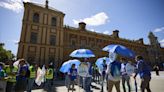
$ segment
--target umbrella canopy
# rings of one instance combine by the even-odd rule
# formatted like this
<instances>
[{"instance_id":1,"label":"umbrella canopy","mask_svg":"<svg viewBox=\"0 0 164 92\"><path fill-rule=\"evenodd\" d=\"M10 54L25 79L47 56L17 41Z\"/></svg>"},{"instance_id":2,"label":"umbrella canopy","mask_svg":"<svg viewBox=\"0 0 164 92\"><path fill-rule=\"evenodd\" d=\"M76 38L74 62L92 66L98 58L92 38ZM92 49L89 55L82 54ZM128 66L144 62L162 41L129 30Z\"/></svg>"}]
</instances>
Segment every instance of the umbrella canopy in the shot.
<instances>
[{"instance_id":1,"label":"umbrella canopy","mask_svg":"<svg viewBox=\"0 0 164 92\"><path fill-rule=\"evenodd\" d=\"M101 72L103 69L103 64L104 62L103 62L105 59L105 63L108 65L110 64L110 62L109 58L105 57L100 57L102 58L98 58L95 63L96 65L99 69Z\"/></svg>"},{"instance_id":2,"label":"umbrella canopy","mask_svg":"<svg viewBox=\"0 0 164 92\"><path fill-rule=\"evenodd\" d=\"M60 69L60 71L64 73L68 72L72 65L73 64L75 64L75 68L77 68L79 66L81 62L79 60L75 59L71 60L67 60L69 61L63 63Z\"/></svg>"},{"instance_id":3,"label":"umbrella canopy","mask_svg":"<svg viewBox=\"0 0 164 92\"><path fill-rule=\"evenodd\" d=\"M70 54L71 57L84 58L95 57L95 56L91 50L87 49L78 49L74 51Z\"/></svg>"},{"instance_id":4,"label":"umbrella canopy","mask_svg":"<svg viewBox=\"0 0 164 92\"><path fill-rule=\"evenodd\" d=\"M106 63L107 64L111 63L110 62L109 58L105 57L100 57L102 58L98 58L95 63L98 67L101 67L103 64L104 59Z\"/></svg>"},{"instance_id":5,"label":"umbrella canopy","mask_svg":"<svg viewBox=\"0 0 164 92\"><path fill-rule=\"evenodd\" d=\"M107 51L112 53L116 53L123 56L132 58L136 56L135 55L133 51L126 47L122 45L114 44L110 44L112 45L108 45L102 49L104 50L102 51Z\"/></svg>"}]
</instances>

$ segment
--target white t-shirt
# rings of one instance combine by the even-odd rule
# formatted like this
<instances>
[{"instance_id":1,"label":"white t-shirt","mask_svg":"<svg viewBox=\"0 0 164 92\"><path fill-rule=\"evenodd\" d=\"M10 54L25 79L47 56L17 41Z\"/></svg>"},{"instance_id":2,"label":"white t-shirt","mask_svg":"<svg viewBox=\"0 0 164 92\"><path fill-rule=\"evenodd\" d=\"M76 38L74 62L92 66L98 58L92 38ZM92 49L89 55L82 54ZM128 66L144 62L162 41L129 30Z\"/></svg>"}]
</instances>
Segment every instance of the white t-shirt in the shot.
<instances>
[{"instance_id":1,"label":"white t-shirt","mask_svg":"<svg viewBox=\"0 0 164 92\"><path fill-rule=\"evenodd\" d=\"M126 73L130 76L134 73L135 69L135 68L132 64L128 63L127 63L125 67L126 71Z\"/></svg>"},{"instance_id":2,"label":"white t-shirt","mask_svg":"<svg viewBox=\"0 0 164 92\"><path fill-rule=\"evenodd\" d=\"M83 62L79 65L78 70L78 75L84 77L91 77L93 76L89 74L90 63L88 62Z\"/></svg>"}]
</instances>

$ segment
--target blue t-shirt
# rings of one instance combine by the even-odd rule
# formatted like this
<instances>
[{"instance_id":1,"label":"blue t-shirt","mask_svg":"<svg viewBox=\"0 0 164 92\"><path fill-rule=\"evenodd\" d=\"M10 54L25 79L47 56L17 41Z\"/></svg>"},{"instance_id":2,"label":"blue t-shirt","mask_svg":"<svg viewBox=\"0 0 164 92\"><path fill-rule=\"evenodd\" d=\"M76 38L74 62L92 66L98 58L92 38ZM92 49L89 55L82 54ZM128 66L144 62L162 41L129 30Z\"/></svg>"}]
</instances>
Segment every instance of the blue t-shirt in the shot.
<instances>
[{"instance_id":1,"label":"blue t-shirt","mask_svg":"<svg viewBox=\"0 0 164 92\"><path fill-rule=\"evenodd\" d=\"M70 78L72 81L76 79L77 77L77 69L74 69L70 68Z\"/></svg>"}]
</instances>

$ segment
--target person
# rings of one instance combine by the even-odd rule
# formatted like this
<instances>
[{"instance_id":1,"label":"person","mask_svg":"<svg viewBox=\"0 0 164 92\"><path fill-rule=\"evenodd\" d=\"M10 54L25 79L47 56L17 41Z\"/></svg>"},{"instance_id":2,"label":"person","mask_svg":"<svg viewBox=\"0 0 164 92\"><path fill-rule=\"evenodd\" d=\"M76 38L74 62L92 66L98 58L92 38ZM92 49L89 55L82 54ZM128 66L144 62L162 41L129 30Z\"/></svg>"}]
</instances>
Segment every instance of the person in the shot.
<instances>
[{"instance_id":1,"label":"person","mask_svg":"<svg viewBox=\"0 0 164 92\"><path fill-rule=\"evenodd\" d=\"M100 75L98 67L96 66L95 73L96 73L96 77L95 77L97 85L98 84L100 84Z\"/></svg>"},{"instance_id":2,"label":"person","mask_svg":"<svg viewBox=\"0 0 164 92\"><path fill-rule=\"evenodd\" d=\"M107 81L108 85L108 92L112 92L113 85L114 87L115 85L117 92L120 92L120 85L121 71L121 64L118 60L117 54L116 53L113 53L109 54L113 56L109 56L113 58L110 59L110 62L108 66L107 67L107 71L106 72L108 76L108 83Z\"/></svg>"},{"instance_id":3,"label":"person","mask_svg":"<svg viewBox=\"0 0 164 92\"><path fill-rule=\"evenodd\" d=\"M103 65L102 63L103 68L102 73L101 73L103 81L105 80L106 74L107 65L105 60L103 60Z\"/></svg>"},{"instance_id":4,"label":"person","mask_svg":"<svg viewBox=\"0 0 164 92\"><path fill-rule=\"evenodd\" d=\"M131 92L130 81L130 76L128 75L126 67L128 63L125 58L121 58L120 62L121 61L122 62L121 67L122 83L123 91L126 92L125 81L127 83L128 87L128 92Z\"/></svg>"},{"instance_id":5,"label":"person","mask_svg":"<svg viewBox=\"0 0 164 92\"><path fill-rule=\"evenodd\" d=\"M83 63L82 61L78 68L78 75L80 76L80 80L83 80L82 81L82 86L84 90L84 92L91 92L91 88L92 76L92 66L91 65L87 60L86 58ZM81 81L80 82L81 85Z\"/></svg>"},{"instance_id":6,"label":"person","mask_svg":"<svg viewBox=\"0 0 164 92\"><path fill-rule=\"evenodd\" d=\"M46 67L46 73L45 77L46 77L45 90L49 92L53 91L52 90L52 85L51 84L53 83L51 83L53 80L53 68L51 67L52 66L47 64Z\"/></svg>"},{"instance_id":7,"label":"person","mask_svg":"<svg viewBox=\"0 0 164 92\"><path fill-rule=\"evenodd\" d=\"M6 63L9 65L6 65L5 70L7 77L7 81L6 92L12 92L13 89L15 89L16 79L16 75L18 71L18 67L17 66L13 66L13 61L10 60Z\"/></svg>"},{"instance_id":8,"label":"person","mask_svg":"<svg viewBox=\"0 0 164 92\"><path fill-rule=\"evenodd\" d=\"M27 75L26 77L28 69L28 65L27 65L25 60L24 59L20 59L18 67L18 73L16 77L16 81L17 79L15 89L16 92L24 92L26 90L27 82Z\"/></svg>"},{"instance_id":9,"label":"person","mask_svg":"<svg viewBox=\"0 0 164 92\"><path fill-rule=\"evenodd\" d=\"M5 64L1 62L0 63L0 92L6 92L6 82L5 77L6 75L4 69Z\"/></svg>"},{"instance_id":10,"label":"person","mask_svg":"<svg viewBox=\"0 0 164 92\"><path fill-rule=\"evenodd\" d=\"M145 89L147 89L147 92L151 92L150 85L151 77L150 68L148 64L144 61L142 56L139 55L135 57L135 59L137 63L137 69L136 73L134 77L134 80L136 78L137 74L139 74L141 79L141 83L140 88L141 86L141 92L145 92Z\"/></svg>"},{"instance_id":11,"label":"person","mask_svg":"<svg viewBox=\"0 0 164 92\"><path fill-rule=\"evenodd\" d=\"M84 78L84 79L83 83L85 92L91 92L91 88L92 76L91 67L91 63L87 62L86 63L88 67L88 73L87 74Z\"/></svg>"},{"instance_id":12,"label":"person","mask_svg":"<svg viewBox=\"0 0 164 92\"><path fill-rule=\"evenodd\" d=\"M68 90L68 92L70 88L72 91L73 92L74 89L75 91L74 87L77 77L77 69L75 68L75 64L72 64L72 65L68 73L70 80L70 86L69 84ZM72 84L72 89L71 87Z\"/></svg>"},{"instance_id":13,"label":"person","mask_svg":"<svg viewBox=\"0 0 164 92\"><path fill-rule=\"evenodd\" d=\"M103 88L105 79L107 79L106 75L106 71L107 67L106 60L104 58L102 65L102 69L99 69L99 71L101 75L102 82L101 84L102 88L101 86L101 91L103 92Z\"/></svg>"},{"instance_id":14,"label":"person","mask_svg":"<svg viewBox=\"0 0 164 92\"><path fill-rule=\"evenodd\" d=\"M157 76L159 76L159 67L160 66L156 65L153 67L155 71Z\"/></svg>"},{"instance_id":15,"label":"person","mask_svg":"<svg viewBox=\"0 0 164 92\"><path fill-rule=\"evenodd\" d=\"M30 74L28 78L27 92L31 92L32 89L34 85L35 77L36 79L36 74L38 66L38 65L34 63L30 65L29 68Z\"/></svg>"}]
</instances>

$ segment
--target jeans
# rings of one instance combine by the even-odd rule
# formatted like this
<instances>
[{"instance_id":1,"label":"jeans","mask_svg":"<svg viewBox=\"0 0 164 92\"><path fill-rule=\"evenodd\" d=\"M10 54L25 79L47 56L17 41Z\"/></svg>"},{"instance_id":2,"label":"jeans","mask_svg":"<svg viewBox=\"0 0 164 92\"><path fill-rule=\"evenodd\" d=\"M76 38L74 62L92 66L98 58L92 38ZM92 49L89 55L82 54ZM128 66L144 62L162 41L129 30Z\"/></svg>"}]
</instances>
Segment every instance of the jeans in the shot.
<instances>
[{"instance_id":1,"label":"jeans","mask_svg":"<svg viewBox=\"0 0 164 92\"><path fill-rule=\"evenodd\" d=\"M65 85L68 89L70 84L70 79L68 75L66 75L65 78Z\"/></svg>"},{"instance_id":2,"label":"jeans","mask_svg":"<svg viewBox=\"0 0 164 92\"><path fill-rule=\"evenodd\" d=\"M52 92L52 88L51 81L53 80L49 79L46 79L45 88L45 90L48 92Z\"/></svg>"},{"instance_id":3,"label":"jeans","mask_svg":"<svg viewBox=\"0 0 164 92\"><path fill-rule=\"evenodd\" d=\"M91 87L92 77L84 77L83 80L84 92L91 92Z\"/></svg>"},{"instance_id":4,"label":"jeans","mask_svg":"<svg viewBox=\"0 0 164 92\"><path fill-rule=\"evenodd\" d=\"M34 82L35 79L34 78L30 78L28 79L27 92L31 92Z\"/></svg>"},{"instance_id":5,"label":"jeans","mask_svg":"<svg viewBox=\"0 0 164 92\"><path fill-rule=\"evenodd\" d=\"M15 91L15 82L7 82L6 88L6 92L13 92L14 89Z\"/></svg>"},{"instance_id":6,"label":"jeans","mask_svg":"<svg viewBox=\"0 0 164 92\"><path fill-rule=\"evenodd\" d=\"M130 76L126 75L122 75L122 84L124 92L126 92L125 82L127 82L128 88L128 92L131 92L130 81Z\"/></svg>"},{"instance_id":7,"label":"jeans","mask_svg":"<svg viewBox=\"0 0 164 92\"><path fill-rule=\"evenodd\" d=\"M83 88L83 77L79 76L79 86Z\"/></svg>"},{"instance_id":8,"label":"jeans","mask_svg":"<svg viewBox=\"0 0 164 92\"><path fill-rule=\"evenodd\" d=\"M151 92L150 87L150 83L151 77L149 76L144 76L141 80L141 92L145 92L145 90L146 88L147 92Z\"/></svg>"},{"instance_id":9,"label":"jeans","mask_svg":"<svg viewBox=\"0 0 164 92\"><path fill-rule=\"evenodd\" d=\"M6 92L6 86L7 82L3 80L0 80L0 92Z\"/></svg>"}]
</instances>

